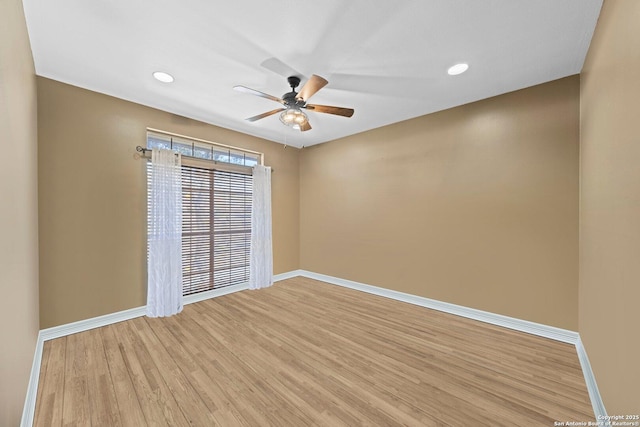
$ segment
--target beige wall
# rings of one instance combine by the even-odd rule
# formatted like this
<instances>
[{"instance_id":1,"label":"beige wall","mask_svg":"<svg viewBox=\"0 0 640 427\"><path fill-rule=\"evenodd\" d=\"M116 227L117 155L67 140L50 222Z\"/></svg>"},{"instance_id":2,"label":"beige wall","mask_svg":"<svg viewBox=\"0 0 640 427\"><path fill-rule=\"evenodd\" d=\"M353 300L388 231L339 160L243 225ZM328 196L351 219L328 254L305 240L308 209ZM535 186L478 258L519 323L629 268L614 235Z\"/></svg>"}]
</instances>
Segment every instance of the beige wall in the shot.
<instances>
[{"instance_id":1,"label":"beige wall","mask_svg":"<svg viewBox=\"0 0 640 427\"><path fill-rule=\"evenodd\" d=\"M639 122L640 118L640 4L637 0L606 0L590 48L581 78L581 151L580 256L579 331L589 356L608 414L640 414L640 136Z\"/></svg>"},{"instance_id":2,"label":"beige wall","mask_svg":"<svg viewBox=\"0 0 640 427\"><path fill-rule=\"evenodd\" d=\"M45 328L144 305L146 301L146 195L145 162L134 158L135 146L145 144L146 126L263 152L266 164L275 169L272 179L274 261L274 274L299 269L298 170L299 150L177 116L168 113L43 78L38 78L39 171L40 277L41 327Z\"/></svg>"},{"instance_id":3,"label":"beige wall","mask_svg":"<svg viewBox=\"0 0 640 427\"><path fill-rule=\"evenodd\" d=\"M37 130L36 85L34 68L21 0L1 0L0 5L0 149L4 157L0 170L0 288L2 307L0 314L0 426L18 426L21 418L38 331L38 280L37 179Z\"/></svg>"},{"instance_id":4,"label":"beige wall","mask_svg":"<svg viewBox=\"0 0 640 427\"><path fill-rule=\"evenodd\" d=\"M306 149L301 152L300 168L301 268L312 271L572 330L578 328L578 200L579 78L574 76L549 83L388 126Z\"/></svg>"}]
</instances>

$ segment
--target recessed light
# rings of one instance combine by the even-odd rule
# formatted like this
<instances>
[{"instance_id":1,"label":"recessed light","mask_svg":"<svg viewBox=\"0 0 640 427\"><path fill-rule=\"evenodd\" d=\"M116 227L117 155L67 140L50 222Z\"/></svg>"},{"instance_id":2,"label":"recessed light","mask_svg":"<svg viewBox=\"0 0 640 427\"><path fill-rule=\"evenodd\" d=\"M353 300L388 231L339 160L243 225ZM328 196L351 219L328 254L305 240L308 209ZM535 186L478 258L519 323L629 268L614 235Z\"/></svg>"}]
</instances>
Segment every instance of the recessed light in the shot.
<instances>
[{"instance_id":1,"label":"recessed light","mask_svg":"<svg viewBox=\"0 0 640 427\"><path fill-rule=\"evenodd\" d=\"M448 74L451 75L458 75L464 73L469 67L469 65L465 63L460 63L450 67L448 70Z\"/></svg>"},{"instance_id":2,"label":"recessed light","mask_svg":"<svg viewBox=\"0 0 640 427\"><path fill-rule=\"evenodd\" d=\"M164 72L159 71L157 71L153 73L153 77L159 81L163 82L164 83L170 83L174 81L174 77L169 74Z\"/></svg>"}]
</instances>

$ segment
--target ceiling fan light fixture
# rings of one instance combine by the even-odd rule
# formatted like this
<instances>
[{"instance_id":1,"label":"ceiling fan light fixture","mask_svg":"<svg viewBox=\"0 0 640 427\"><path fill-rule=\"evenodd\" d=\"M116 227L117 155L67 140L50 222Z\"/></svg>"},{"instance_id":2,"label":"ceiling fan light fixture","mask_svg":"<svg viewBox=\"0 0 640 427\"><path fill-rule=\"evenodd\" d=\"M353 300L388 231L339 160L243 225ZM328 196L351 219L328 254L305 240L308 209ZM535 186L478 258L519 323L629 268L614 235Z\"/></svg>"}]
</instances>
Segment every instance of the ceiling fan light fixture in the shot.
<instances>
[{"instance_id":1,"label":"ceiling fan light fixture","mask_svg":"<svg viewBox=\"0 0 640 427\"><path fill-rule=\"evenodd\" d=\"M280 114L280 121L284 124L288 126L293 127L297 126L298 128L308 120L306 114L299 109L293 108L288 108Z\"/></svg>"},{"instance_id":2,"label":"ceiling fan light fixture","mask_svg":"<svg viewBox=\"0 0 640 427\"><path fill-rule=\"evenodd\" d=\"M459 63L452 66L447 70L448 74L453 76L461 74L468 70L469 66L467 63Z\"/></svg>"}]
</instances>

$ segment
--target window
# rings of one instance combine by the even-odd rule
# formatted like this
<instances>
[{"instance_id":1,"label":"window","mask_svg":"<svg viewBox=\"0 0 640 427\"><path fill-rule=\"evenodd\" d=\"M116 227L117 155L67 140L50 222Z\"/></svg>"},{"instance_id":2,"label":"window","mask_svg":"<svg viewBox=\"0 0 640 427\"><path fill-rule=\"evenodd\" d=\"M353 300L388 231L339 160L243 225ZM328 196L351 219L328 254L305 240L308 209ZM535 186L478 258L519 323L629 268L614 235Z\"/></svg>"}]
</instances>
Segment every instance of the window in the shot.
<instances>
[{"instance_id":1,"label":"window","mask_svg":"<svg viewBox=\"0 0 640 427\"><path fill-rule=\"evenodd\" d=\"M246 283L249 279L249 264L251 233L252 178L250 166L256 165L260 160L260 154L222 147L208 146L201 142L192 142L182 139L176 141L170 137L149 132L147 140L147 148L162 148L171 149L186 156L217 161L216 169L211 169L212 164L206 167L192 166L187 159L183 158L182 175L182 199L183 203L182 250L183 296L232 285ZM244 170L237 170L237 166L243 166Z\"/></svg>"},{"instance_id":2,"label":"window","mask_svg":"<svg viewBox=\"0 0 640 427\"><path fill-rule=\"evenodd\" d=\"M148 132L147 139L147 148L158 148L169 149L180 153L184 156L194 157L192 158L207 160L234 165L253 167L260 162L260 153L242 150L206 142L199 140L193 140L186 138L167 135L155 132Z\"/></svg>"}]
</instances>

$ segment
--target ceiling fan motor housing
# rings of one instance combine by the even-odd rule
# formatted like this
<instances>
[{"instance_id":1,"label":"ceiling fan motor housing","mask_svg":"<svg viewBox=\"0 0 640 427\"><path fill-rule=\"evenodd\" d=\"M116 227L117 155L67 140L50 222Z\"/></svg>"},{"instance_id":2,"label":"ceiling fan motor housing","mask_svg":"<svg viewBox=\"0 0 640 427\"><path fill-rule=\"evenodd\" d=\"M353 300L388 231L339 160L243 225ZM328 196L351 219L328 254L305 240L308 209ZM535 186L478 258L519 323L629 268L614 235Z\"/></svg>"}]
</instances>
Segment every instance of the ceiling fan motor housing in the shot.
<instances>
[{"instance_id":1,"label":"ceiling fan motor housing","mask_svg":"<svg viewBox=\"0 0 640 427\"><path fill-rule=\"evenodd\" d=\"M303 99L297 98L298 94L295 90L294 91L287 93L282 96L283 101L284 101L286 106L289 107L298 108L302 108L304 107L306 103Z\"/></svg>"}]
</instances>

